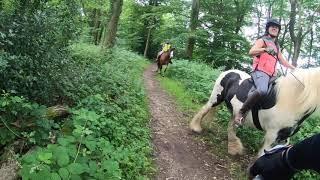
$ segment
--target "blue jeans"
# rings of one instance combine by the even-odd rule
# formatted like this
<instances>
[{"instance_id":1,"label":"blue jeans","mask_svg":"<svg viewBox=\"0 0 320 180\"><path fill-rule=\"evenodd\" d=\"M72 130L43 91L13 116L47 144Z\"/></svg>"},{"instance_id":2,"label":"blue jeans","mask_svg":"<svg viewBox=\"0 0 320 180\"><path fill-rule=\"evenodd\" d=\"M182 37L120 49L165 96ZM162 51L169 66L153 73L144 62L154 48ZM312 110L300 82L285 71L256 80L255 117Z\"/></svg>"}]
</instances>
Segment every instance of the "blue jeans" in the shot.
<instances>
[{"instance_id":1,"label":"blue jeans","mask_svg":"<svg viewBox=\"0 0 320 180\"><path fill-rule=\"evenodd\" d=\"M267 95L268 91L268 87L269 81L271 77L267 74L261 71L254 71L251 75L252 77L257 90L261 96L263 96Z\"/></svg>"}]
</instances>

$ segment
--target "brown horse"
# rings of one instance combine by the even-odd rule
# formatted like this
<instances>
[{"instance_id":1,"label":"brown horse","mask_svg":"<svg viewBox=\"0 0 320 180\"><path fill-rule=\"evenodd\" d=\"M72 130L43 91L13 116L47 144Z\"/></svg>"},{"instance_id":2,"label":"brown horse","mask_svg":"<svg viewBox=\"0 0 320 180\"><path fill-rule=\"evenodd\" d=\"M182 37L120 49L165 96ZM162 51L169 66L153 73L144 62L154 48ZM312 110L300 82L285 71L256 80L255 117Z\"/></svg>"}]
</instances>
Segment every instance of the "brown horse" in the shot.
<instances>
[{"instance_id":1,"label":"brown horse","mask_svg":"<svg viewBox=\"0 0 320 180\"><path fill-rule=\"evenodd\" d=\"M157 63L158 67L157 72L159 69L159 73L163 76L165 75L163 74L166 70L169 64L169 63L173 63L171 61L170 55L171 51L172 51L176 48L171 48L167 51L162 53L158 59L157 58ZM164 72L162 74L162 66L165 65L166 65Z\"/></svg>"}]
</instances>

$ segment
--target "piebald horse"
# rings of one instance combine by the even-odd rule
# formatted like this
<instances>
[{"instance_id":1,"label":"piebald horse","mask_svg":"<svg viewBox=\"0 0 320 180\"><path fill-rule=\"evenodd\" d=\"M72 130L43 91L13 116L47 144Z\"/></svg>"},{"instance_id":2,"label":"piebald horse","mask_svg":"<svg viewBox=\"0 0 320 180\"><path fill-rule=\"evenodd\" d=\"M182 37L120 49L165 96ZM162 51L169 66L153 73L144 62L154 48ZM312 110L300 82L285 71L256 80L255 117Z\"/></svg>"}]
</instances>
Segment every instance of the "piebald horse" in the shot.
<instances>
[{"instance_id":1,"label":"piebald horse","mask_svg":"<svg viewBox=\"0 0 320 180\"><path fill-rule=\"evenodd\" d=\"M270 149L273 145L280 144L285 144L289 143L289 137L298 131L303 121L310 115L320 107L320 68L312 68L310 69L300 69L296 70L290 74L281 77L276 80L273 85L267 96L259 101L248 113L244 121L244 125L263 130L265 132L264 143L259 152L258 156L262 155L264 149ZM225 102L229 110L233 115L228 125L228 153L232 155L243 154L243 146L240 139L235 134L236 127L233 121L234 113L239 111L248 94L254 88L250 75L240 70L229 70L220 74L215 83L210 97L208 101L194 117L190 123L190 128L196 132L201 132L201 122L204 116L208 113L210 109L218 105L223 102Z\"/></svg>"}]
</instances>

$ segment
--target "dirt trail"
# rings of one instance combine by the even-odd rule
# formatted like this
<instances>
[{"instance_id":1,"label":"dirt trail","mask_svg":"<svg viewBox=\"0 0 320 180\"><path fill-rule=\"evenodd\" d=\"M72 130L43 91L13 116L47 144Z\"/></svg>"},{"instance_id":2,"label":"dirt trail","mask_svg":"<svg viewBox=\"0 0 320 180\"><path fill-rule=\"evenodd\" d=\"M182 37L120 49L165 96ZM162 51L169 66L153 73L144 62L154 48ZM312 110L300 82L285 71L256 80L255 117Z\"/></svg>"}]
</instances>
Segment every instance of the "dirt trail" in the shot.
<instances>
[{"instance_id":1,"label":"dirt trail","mask_svg":"<svg viewBox=\"0 0 320 180\"><path fill-rule=\"evenodd\" d=\"M169 96L165 91L161 89L159 83L156 79L155 63L147 68L144 74L145 87L147 91L152 117L151 122L151 126L153 130L153 134L154 156L158 171L154 179L159 180L213 180L232 179L228 170L225 165L227 162L214 155L209 152L209 148L202 142L194 139L194 134L188 129L188 121L191 117L186 117L182 112L177 109L172 97Z\"/></svg>"}]
</instances>

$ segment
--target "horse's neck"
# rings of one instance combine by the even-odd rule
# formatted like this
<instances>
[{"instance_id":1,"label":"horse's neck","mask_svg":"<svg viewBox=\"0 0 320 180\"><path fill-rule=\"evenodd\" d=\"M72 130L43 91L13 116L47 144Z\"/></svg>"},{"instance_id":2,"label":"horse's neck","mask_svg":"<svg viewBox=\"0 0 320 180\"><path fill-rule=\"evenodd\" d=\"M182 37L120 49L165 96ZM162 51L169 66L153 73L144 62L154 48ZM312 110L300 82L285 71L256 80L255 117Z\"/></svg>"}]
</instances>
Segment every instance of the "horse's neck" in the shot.
<instances>
[{"instance_id":1,"label":"horse's neck","mask_svg":"<svg viewBox=\"0 0 320 180\"><path fill-rule=\"evenodd\" d=\"M290 82L289 83L285 77L284 79L283 79L279 82L277 90L278 90L277 101L277 107L279 111L286 111L297 115L307 113L315 110L319 108L320 106L320 102L319 98L320 92L319 88L312 88L309 86L305 86L301 85L298 81L294 80L294 83Z\"/></svg>"}]
</instances>

